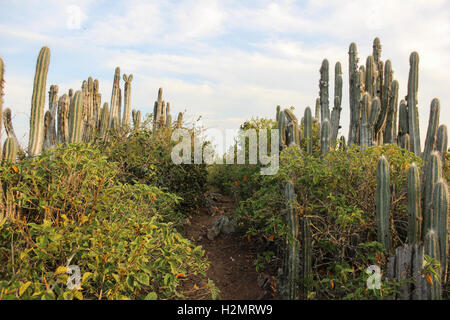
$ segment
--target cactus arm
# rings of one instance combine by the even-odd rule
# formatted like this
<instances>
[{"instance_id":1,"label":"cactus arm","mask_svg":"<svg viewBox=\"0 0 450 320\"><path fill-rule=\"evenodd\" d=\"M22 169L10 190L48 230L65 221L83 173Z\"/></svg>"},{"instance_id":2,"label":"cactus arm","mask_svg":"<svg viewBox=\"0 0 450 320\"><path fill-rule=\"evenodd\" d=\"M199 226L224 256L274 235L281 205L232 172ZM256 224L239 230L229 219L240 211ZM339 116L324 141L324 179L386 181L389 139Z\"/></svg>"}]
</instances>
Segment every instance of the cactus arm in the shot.
<instances>
[{"instance_id":1,"label":"cactus arm","mask_svg":"<svg viewBox=\"0 0 450 320\"><path fill-rule=\"evenodd\" d=\"M305 110L304 115L304 137L306 141L306 150L309 155L313 154L312 153L312 117L311 110L308 106Z\"/></svg>"},{"instance_id":2,"label":"cactus arm","mask_svg":"<svg viewBox=\"0 0 450 320\"><path fill-rule=\"evenodd\" d=\"M322 124L325 119L330 119L329 100L329 63L327 59L324 59L321 66L320 71L320 81L319 85L320 91L321 115L321 120Z\"/></svg>"},{"instance_id":3,"label":"cactus arm","mask_svg":"<svg viewBox=\"0 0 450 320\"><path fill-rule=\"evenodd\" d=\"M50 59L50 51L48 47L43 47L40 51L38 56L34 81L31 105L30 127L28 153L32 157L37 155L42 151L44 134L44 113L46 89L46 82Z\"/></svg>"},{"instance_id":4,"label":"cactus arm","mask_svg":"<svg viewBox=\"0 0 450 320\"><path fill-rule=\"evenodd\" d=\"M391 198L390 189L389 164L385 157L381 156L378 162L377 169L377 177L376 200L376 213L377 229L378 241L382 243L385 249L389 252L391 249L390 226L390 196Z\"/></svg>"},{"instance_id":5,"label":"cactus arm","mask_svg":"<svg viewBox=\"0 0 450 320\"><path fill-rule=\"evenodd\" d=\"M419 56L416 51L410 54L410 68L408 82L408 93L407 97L408 113L408 121L409 133L411 141L411 151L417 155L415 156L421 156L421 150L420 135L418 115L418 102L417 98L418 86L418 78L419 74L418 72Z\"/></svg>"},{"instance_id":6,"label":"cactus arm","mask_svg":"<svg viewBox=\"0 0 450 320\"><path fill-rule=\"evenodd\" d=\"M76 91L73 99L69 109L69 143L81 142L83 137L83 99L81 91Z\"/></svg>"},{"instance_id":7,"label":"cactus arm","mask_svg":"<svg viewBox=\"0 0 450 320\"><path fill-rule=\"evenodd\" d=\"M444 164L445 163L445 159L448 146L448 136L447 125L443 124L439 126L437 134L436 143L436 149L440 154L442 163Z\"/></svg>"},{"instance_id":8,"label":"cactus arm","mask_svg":"<svg viewBox=\"0 0 450 320\"><path fill-rule=\"evenodd\" d=\"M438 99L434 98L431 103L430 111L429 120L424 150L422 157L423 161L426 163L432 151L436 149L436 145L437 133L439 124L440 110L440 103Z\"/></svg>"},{"instance_id":9,"label":"cactus arm","mask_svg":"<svg viewBox=\"0 0 450 320\"><path fill-rule=\"evenodd\" d=\"M415 162L408 168L408 210L409 214L408 231L408 241L411 245L419 242L421 238L421 230L422 222L421 207L420 200L421 202L420 191L420 177L419 170Z\"/></svg>"}]
</instances>

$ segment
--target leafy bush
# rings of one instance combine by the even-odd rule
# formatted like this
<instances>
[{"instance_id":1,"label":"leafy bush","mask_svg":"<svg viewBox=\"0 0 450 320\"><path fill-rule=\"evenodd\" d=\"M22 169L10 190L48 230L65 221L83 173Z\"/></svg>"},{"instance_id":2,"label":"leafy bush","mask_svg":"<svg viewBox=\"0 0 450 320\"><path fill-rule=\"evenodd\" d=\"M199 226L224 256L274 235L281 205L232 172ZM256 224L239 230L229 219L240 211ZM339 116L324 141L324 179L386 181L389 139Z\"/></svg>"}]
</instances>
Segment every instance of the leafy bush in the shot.
<instances>
[{"instance_id":1,"label":"leafy bush","mask_svg":"<svg viewBox=\"0 0 450 320\"><path fill-rule=\"evenodd\" d=\"M205 164L183 164L177 165L172 162L171 157L172 150L177 142L171 140L172 131L165 127L153 132L149 129L150 123L137 130L133 130L129 135L115 135L105 142L99 143L103 151L107 156L109 160L117 162L122 173L120 179L123 183L135 183L154 184L161 188L166 188L169 192L177 194L181 198L179 202L178 209L186 213L192 213L205 204L204 194L207 187L207 173Z\"/></svg>"},{"instance_id":2,"label":"leafy bush","mask_svg":"<svg viewBox=\"0 0 450 320\"><path fill-rule=\"evenodd\" d=\"M125 184L119 181L121 174L118 164L110 161L95 147L82 144L74 144L47 152L33 159L26 160L13 165L0 165L0 177L7 194L14 195L6 205L13 206L20 217L16 219L2 219L0 229L0 299L157 299L183 298L180 282L184 276L199 274L205 275L208 265L203 249L194 245L177 232L172 222L182 218L176 211L178 197L149 184ZM68 277L67 268L70 264L79 266L82 279L81 289L67 289L66 284ZM200 290L213 290L213 284Z\"/></svg>"}]
</instances>

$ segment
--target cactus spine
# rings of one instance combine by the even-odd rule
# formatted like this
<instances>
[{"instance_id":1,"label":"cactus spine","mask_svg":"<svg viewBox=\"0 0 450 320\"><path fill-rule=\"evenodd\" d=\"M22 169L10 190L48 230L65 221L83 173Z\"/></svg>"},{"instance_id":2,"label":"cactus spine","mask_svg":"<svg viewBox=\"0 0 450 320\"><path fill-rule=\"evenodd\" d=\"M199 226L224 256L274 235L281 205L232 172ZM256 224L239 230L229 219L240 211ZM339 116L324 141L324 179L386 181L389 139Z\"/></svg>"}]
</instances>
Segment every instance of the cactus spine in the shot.
<instances>
[{"instance_id":1,"label":"cactus spine","mask_svg":"<svg viewBox=\"0 0 450 320\"><path fill-rule=\"evenodd\" d=\"M420 199L421 201L420 192L420 177L419 170L416 164L417 163L413 163L408 170L408 210L409 214L408 233L408 241L411 245L419 242L421 238L421 231L422 223L421 208Z\"/></svg>"},{"instance_id":2,"label":"cactus spine","mask_svg":"<svg viewBox=\"0 0 450 320\"><path fill-rule=\"evenodd\" d=\"M321 116L321 122L322 124L325 119L330 119L329 100L329 63L327 59L324 59L321 66L320 71L320 81L319 85L320 91Z\"/></svg>"},{"instance_id":3,"label":"cactus spine","mask_svg":"<svg viewBox=\"0 0 450 320\"><path fill-rule=\"evenodd\" d=\"M331 143L333 144L336 142L338 133L340 126L339 126L341 110L342 110L341 106L342 98L342 87L343 83L342 76L342 70L341 63L337 62L335 66L335 76L334 99L334 107L331 114Z\"/></svg>"},{"instance_id":4,"label":"cactus spine","mask_svg":"<svg viewBox=\"0 0 450 320\"><path fill-rule=\"evenodd\" d=\"M81 142L83 137L83 99L81 91L76 91L69 110L69 143Z\"/></svg>"},{"instance_id":5,"label":"cactus spine","mask_svg":"<svg viewBox=\"0 0 450 320\"><path fill-rule=\"evenodd\" d=\"M436 145L437 133L439 124L440 110L440 103L438 99L434 98L431 103L429 121L427 133L425 143L425 148L422 157L423 161L426 163L432 151L436 149Z\"/></svg>"},{"instance_id":6,"label":"cactus spine","mask_svg":"<svg viewBox=\"0 0 450 320\"><path fill-rule=\"evenodd\" d=\"M306 141L306 150L309 155L313 154L312 153L312 116L310 107L305 108L304 117L304 137Z\"/></svg>"},{"instance_id":7,"label":"cactus spine","mask_svg":"<svg viewBox=\"0 0 450 320\"><path fill-rule=\"evenodd\" d=\"M133 75L131 74L127 77L124 73L123 78L124 82L125 80L124 89L124 93L125 97L124 102L124 110L123 114L122 125L124 125L129 126L130 120L131 100L131 82L133 79Z\"/></svg>"},{"instance_id":8,"label":"cactus spine","mask_svg":"<svg viewBox=\"0 0 450 320\"><path fill-rule=\"evenodd\" d=\"M419 57L416 51L410 54L410 67L408 83L408 93L407 97L408 115L408 123L409 133L411 141L411 151L418 156L422 155L421 154L420 133L419 126L417 101L418 83L418 71Z\"/></svg>"},{"instance_id":9,"label":"cactus spine","mask_svg":"<svg viewBox=\"0 0 450 320\"><path fill-rule=\"evenodd\" d=\"M440 258L439 240L437 234L433 231L429 231L426 235L424 241L424 253L432 258L439 260ZM441 300L441 287L437 280L433 275L429 275L433 278L432 284L427 281L427 289L428 294L427 298L430 300Z\"/></svg>"},{"instance_id":10,"label":"cactus spine","mask_svg":"<svg viewBox=\"0 0 450 320\"><path fill-rule=\"evenodd\" d=\"M326 119L322 122L321 131L321 154L324 155L328 153L330 149L330 141L331 127L330 123L328 119Z\"/></svg>"},{"instance_id":11,"label":"cactus spine","mask_svg":"<svg viewBox=\"0 0 450 320\"><path fill-rule=\"evenodd\" d=\"M42 151L44 135L44 113L47 75L50 59L50 51L48 47L43 47L40 51L37 61L33 89L31 108L30 124L29 143L28 151L29 155L33 157L37 155Z\"/></svg>"},{"instance_id":12,"label":"cactus spine","mask_svg":"<svg viewBox=\"0 0 450 320\"><path fill-rule=\"evenodd\" d=\"M388 162L384 156L381 156L378 162L377 169L377 177L376 200L376 216L378 232L378 241L382 243L385 249L389 252L391 249L390 226L390 181L389 166Z\"/></svg>"}]
</instances>

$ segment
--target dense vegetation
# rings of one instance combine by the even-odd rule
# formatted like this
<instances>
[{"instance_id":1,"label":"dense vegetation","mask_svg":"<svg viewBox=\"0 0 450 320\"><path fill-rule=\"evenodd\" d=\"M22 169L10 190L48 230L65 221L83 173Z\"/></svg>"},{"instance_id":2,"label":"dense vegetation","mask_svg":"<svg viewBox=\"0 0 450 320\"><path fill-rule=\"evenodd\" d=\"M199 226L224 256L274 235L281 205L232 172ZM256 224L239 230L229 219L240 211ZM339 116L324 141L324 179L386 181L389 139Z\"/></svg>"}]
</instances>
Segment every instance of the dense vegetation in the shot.
<instances>
[{"instance_id":1,"label":"dense vegetation","mask_svg":"<svg viewBox=\"0 0 450 320\"><path fill-rule=\"evenodd\" d=\"M421 168L423 161L414 154L395 145L376 146L361 150L358 145L344 150L338 146L323 156L320 155L318 122L313 129L313 155L307 155L305 143L285 149L280 156L280 168L277 174L272 176L260 176L259 165L231 166L216 165L210 168L211 178L222 191L236 196L238 203L234 216L245 237L252 241L258 241L264 249L255 263L258 269L265 269L275 274L282 265L282 254L287 233L287 229L284 211L286 201L283 186L284 181L293 181L297 197L295 207L300 217L309 217L311 224L312 252L312 268L310 272L309 280L299 283L309 299L363 299L384 298L395 292L397 283L385 281L382 290L366 290L366 281L369 276L365 271L369 265L378 265L385 271L388 254L377 240L375 209L375 199L377 160L383 153L389 161L392 194L391 207L393 226L392 232L394 247L398 247L406 242L408 224L407 199L407 174L409 166L415 161ZM254 119L242 126L247 128L249 122L264 128L261 124L267 122L260 119ZM303 124L299 129L303 132ZM448 169L448 161L444 167Z\"/></svg>"},{"instance_id":2,"label":"dense vegetation","mask_svg":"<svg viewBox=\"0 0 450 320\"><path fill-rule=\"evenodd\" d=\"M125 144L124 137L113 137L99 145L79 143L67 146L61 145L38 156L15 163L4 162L0 168L0 178L6 193L5 198L10 200L9 209L18 219L2 219L0 233L0 262L3 267L0 272L0 299L160 299L171 299L184 297L179 282L188 275L205 274L208 264L202 248L193 244L179 233L175 226L181 227L190 209L200 205L201 198L189 199L190 207L182 211L184 200L181 196L203 195L206 168L195 165L169 170L168 156L172 142L164 130L151 134L148 130L142 129L131 134ZM77 265L82 271L81 288L71 290L66 287L68 265ZM207 287L201 288L211 298L215 291L214 283L210 282ZM125 151L121 147L131 148Z\"/></svg>"}]
</instances>

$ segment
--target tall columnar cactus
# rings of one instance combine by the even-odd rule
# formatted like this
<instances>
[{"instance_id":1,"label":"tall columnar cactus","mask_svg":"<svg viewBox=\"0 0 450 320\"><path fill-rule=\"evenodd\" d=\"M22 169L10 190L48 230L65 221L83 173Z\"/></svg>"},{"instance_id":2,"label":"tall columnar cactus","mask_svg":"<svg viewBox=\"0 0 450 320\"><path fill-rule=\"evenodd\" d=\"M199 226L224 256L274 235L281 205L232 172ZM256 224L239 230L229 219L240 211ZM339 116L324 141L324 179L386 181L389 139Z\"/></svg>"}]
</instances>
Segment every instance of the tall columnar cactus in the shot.
<instances>
[{"instance_id":1,"label":"tall columnar cactus","mask_svg":"<svg viewBox=\"0 0 450 320\"><path fill-rule=\"evenodd\" d=\"M382 48L380 40L378 37L376 37L373 42L373 54L374 62L375 62L377 66L381 60L380 61L381 56Z\"/></svg>"},{"instance_id":2,"label":"tall columnar cactus","mask_svg":"<svg viewBox=\"0 0 450 320\"><path fill-rule=\"evenodd\" d=\"M17 142L18 140L14 130L12 122L12 114L10 108L6 108L3 112L3 120L5 129L7 136L8 137L12 137L16 139Z\"/></svg>"},{"instance_id":3,"label":"tall columnar cactus","mask_svg":"<svg viewBox=\"0 0 450 320\"><path fill-rule=\"evenodd\" d=\"M447 125L443 124L439 126L437 134L436 143L436 149L440 154L442 163L445 163L445 155L447 151L448 145L448 136Z\"/></svg>"},{"instance_id":4,"label":"tall columnar cactus","mask_svg":"<svg viewBox=\"0 0 450 320\"><path fill-rule=\"evenodd\" d=\"M393 73L391 64L391 60L387 60L384 67L384 71L383 88L380 95L379 95L381 103L381 107L379 116L375 125L375 131L380 133L378 134L377 139L378 144L382 144L384 141L383 131L384 131L387 124L388 110L390 106L389 105L390 100L392 96L391 90L392 92ZM380 75L382 70L379 70Z\"/></svg>"},{"instance_id":5,"label":"tall columnar cactus","mask_svg":"<svg viewBox=\"0 0 450 320\"><path fill-rule=\"evenodd\" d=\"M129 125L130 121L131 101L131 82L133 79L133 75L131 74L127 77L124 73L123 78L124 82L125 80L124 89L124 93L125 97L124 102L124 110L123 114L122 125L130 126Z\"/></svg>"},{"instance_id":6,"label":"tall columnar cactus","mask_svg":"<svg viewBox=\"0 0 450 320\"><path fill-rule=\"evenodd\" d=\"M37 61L32 95L31 108L29 141L28 154L33 157L42 152L44 135L44 114L46 90L46 85L47 75L50 59L50 49L47 47L43 47L40 51Z\"/></svg>"},{"instance_id":7,"label":"tall columnar cactus","mask_svg":"<svg viewBox=\"0 0 450 320\"><path fill-rule=\"evenodd\" d=\"M101 114L99 124L99 133L100 137L105 138L107 132L109 127L110 112L108 103L106 102L105 102L101 110Z\"/></svg>"},{"instance_id":8,"label":"tall columnar cactus","mask_svg":"<svg viewBox=\"0 0 450 320\"><path fill-rule=\"evenodd\" d=\"M386 119L386 125L384 131L383 142L386 144L392 144L396 142L397 132L397 115L398 97L399 85L397 80L393 80L391 86L390 91L390 95L388 101L388 107Z\"/></svg>"},{"instance_id":9,"label":"tall columnar cactus","mask_svg":"<svg viewBox=\"0 0 450 320\"><path fill-rule=\"evenodd\" d=\"M314 117L316 120L316 121L320 123L321 122L321 118L320 109L321 108L320 103L320 98L316 98L315 111L315 113Z\"/></svg>"},{"instance_id":10,"label":"tall columnar cactus","mask_svg":"<svg viewBox=\"0 0 450 320\"><path fill-rule=\"evenodd\" d=\"M447 185L444 179L440 179L435 185L433 190L432 215L431 229L437 233L439 240L440 253L441 273L442 277L445 278L447 267L448 239L448 232L447 228L448 224L448 190Z\"/></svg>"},{"instance_id":11,"label":"tall columnar cactus","mask_svg":"<svg viewBox=\"0 0 450 320\"><path fill-rule=\"evenodd\" d=\"M408 231L408 241L411 245L419 242L421 238L422 216L421 212L420 181L420 175L419 170L415 162L408 168L408 210L409 214Z\"/></svg>"},{"instance_id":12,"label":"tall columnar cactus","mask_svg":"<svg viewBox=\"0 0 450 320\"><path fill-rule=\"evenodd\" d=\"M286 142L287 146L289 146L293 144L298 145L300 144L300 135L298 122L297 118L294 114L290 109L286 109L282 112L284 112L286 119Z\"/></svg>"},{"instance_id":13,"label":"tall columnar cactus","mask_svg":"<svg viewBox=\"0 0 450 320\"><path fill-rule=\"evenodd\" d=\"M307 153L311 155L312 153L312 116L310 107L305 108L304 117L304 138L306 141L306 149Z\"/></svg>"},{"instance_id":14,"label":"tall columnar cactus","mask_svg":"<svg viewBox=\"0 0 450 320\"><path fill-rule=\"evenodd\" d=\"M296 199L293 182L287 182L285 188L286 207L287 215L287 220L289 231L284 269L285 281L286 281L284 291L281 298L289 300L297 300L298 298L299 261L299 243L298 238L299 222L297 213L295 209L295 203Z\"/></svg>"},{"instance_id":15,"label":"tall columnar cactus","mask_svg":"<svg viewBox=\"0 0 450 320\"><path fill-rule=\"evenodd\" d=\"M160 119L160 123L159 121L160 126L164 126L165 125L166 117L166 102L164 101L162 101L162 105Z\"/></svg>"},{"instance_id":16,"label":"tall columnar cactus","mask_svg":"<svg viewBox=\"0 0 450 320\"><path fill-rule=\"evenodd\" d=\"M71 87L68 92L69 102L69 106L72 102L74 94L74 91Z\"/></svg>"},{"instance_id":17,"label":"tall columnar cactus","mask_svg":"<svg viewBox=\"0 0 450 320\"><path fill-rule=\"evenodd\" d=\"M368 56L366 63L365 85L365 91L369 93L372 98L376 96L376 83L377 75L376 64L375 64L373 56Z\"/></svg>"},{"instance_id":18,"label":"tall columnar cactus","mask_svg":"<svg viewBox=\"0 0 450 320\"><path fill-rule=\"evenodd\" d=\"M276 121L278 124L280 113L280 109L281 111L280 105L277 105L276 112Z\"/></svg>"},{"instance_id":19,"label":"tall columnar cactus","mask_svg":"<svg viewBox=\"0 0 450 320\"><path fill-rule=\"evenodd\" d=\"M400 101L399 112L399 121L398 134L397 141L400 147L401 137L409 133L408 116L408 107L405 100Z\"/></svg>"},{"instance_id":20,"label":"tall columnar cactus","mask_svg":"<svg viewBox=\"0 0 450 320\"><path fill-rule=\"evenodd\" d=\"M355 143L355 138L357 134L357 125L360 119L359 107L360 101L360 81L359 76L358 65L357 48L355 43L351 43L348 54L349 54L349 90L350 112L350 122L348 140L348 144L351 145Z\"/></svg>"},{"instance_id":21,"label":"tall columnar cactus","mask_svg":"<svg viewBox=\"0 0 450 320\"><path fill-rule=\"evenodd\" d=\"M76 91L73 99L69 109L69 143L81 142L83 137L83 119L82 115L83 111L83 99L81 91Z\"/></svg>"},{"instance_id":22,"label":"tall columnar cactus","mask_svg":"<svg viewBox=\"0 0 450 320\"><path fill-rule=\"evenodd\" d=\"M166 108L166 119L165 124L167 128L171 128L172 124L172 117L170 113L170 104L168 101Z\"/></svg>"},{"instance_id":23,"label":"tall columnar cactus","mask_svg":"<svg viewBox=\"0 0 450 320\"><path fill-rule=\"evenodd\" d=\"M363 96L361 104L361 117L360 140L360 144L363 149L370 146L374 145L375 136L375 131L374 126L379 113L380 106L380 102L378 96L371 100L369 93L365 92Z\"/></svg>"},{"instance_id":24,"label":"tall columnar cactus","mask_svg":"<svg viewBox=\"0 0 450 320\"><path fill-rule=\"evenodd\" d=\"M335 75L334 98L334 107L331 114L331 143L333 144L336 142L338 133L340 126L339 124L340 120L342 96L342 87L343 83L342 76L342 70L341 63L337 62L335 66Z\"/></svg>"},{"instance_id":25,"label":"tall columnar cactus","mask_svg":"<svg viewBox=\"0 0 450 320\"><path fill-rule=\"evenodd\" d=\"M58 102L58 110L57 115L58 113L57 122L57 142L60 143L65 143L69 141L69 110L70 102L69 98L67 94L63 94L60 98Z\"/></svg>"},{"instance_id":26,"label":"tall columnar cactus","mask_svg":"<svg viewBox=\"0 0 450 320\"><path fill-rule=\"evenodd\" d=\"M177 129L181 128L183 120L183 113L181 112L179 112L177 119L176 127Z\"/></svg>"},{"instance_id":27,"label":"tall columnar cactus","mask_svg":"<svg viewBox=\"0 0 450 320\"><path fill-rule=\"evenodd\" d=\"M390 179L389 166L388 162L384 156L381 156L378 162L377 169L377 177L376 200L376 214L378 241L382 243L385 249L389 252L391 249L390 224L390 199L391 195L390 190Z\"/></svg>"},{"instance_id":28,"label":"tall columnar cactus","mask_svg":"<svg viewBox=\"0 0 450 320\"><path fill-rule=\"evenodd\" d=\"M112 91L110 107L109 129L118 129L120 125L119 103L120 97L120 68L116 66L114 77Z\"/></svg>"},{"instance_id":29,"label":"tall columnar cactus","mask_svg":"<svg viewBox=\"0 0 450 320\"><path fill-rule=\"evenodd\" d=\"M95 79L94 82L93 86L94 104L94 118L95 128L97 131L98 133L99 127L99 123L101 115L101 95L102 94L98 93L99 89L99 83L98 79Z\"/></svg>"},{"instance_id":30,"label":"tall columnar cactus","mask_svg":"<svg viewBox=\"0 0 450 320\"><path fill-rule=\"evenodd\" d=\"M442 177L442 164L439 152L433 151L430 155L427 162L425 171L424 180L424 201L423 206L424 210L423 217L424 218L423 225L423 231L425 235L432 227L432 207L433 193L435 185Z\"/></svg>"},{"instance_id":31,"label":"tall columnar cactus","mask_svg":"<svg viewBox=\"0 0 450 320\"><path fill-rule=\"evenodd\" d=\"M425 237L424 242L424 253L434 259L440 260L440 256L439 239L437 234L433 231L428 231ZM432 277L433 281L426 283L427 289L427 299L432 300L441 300L441 287L437 279L433 275L429 275Z\"/></svg>"},{"instance_id":32,"label":"tall columnar cactus","mask_svg":"<svg viewBox=\"0 0 450 320\"><path fill-rule=\"evenodd\" d=\"M161 88L159 88L158 93L158 97L156 103L155 101L154 113L154 117L153 130L155 130L159 128L159 126L161 119L163 105L162 104L163 102L162 97L163 93L163 89Z\"/></svg>"},{"instance_id":33,"label":"tall columnar cactus","mask_svg":"<svg viewBox=\"0 0 450 320\"><path fill-rule=\"evenodd\" d=\"M132 111L132 115L133 125L134 129L138 129L140 126L141 118L141 114L139 110L137 111L133 109Z\"/></svg>"},{"instance_id":34,"label":"tall columnar cactus","mask_svg":"<svg viewBox=\"0 0 450 320\"><path fill-rule=\"evenodd\" d=\"M302 272L303 280L307 282L310 277L311 272L312 268L312 246L310 226L310 220L306 217L301 217L301 236L302 242L301 240L302 254L302 264L303 268ZM302 296L303 300L306 300L308 296L308 291L306 286L304 286L302 292Z\"/></svg>"},{"instance_id":35,"label":"tall columnar cactus","mask_svg":"<svg viewBox=\"0 0 450 320\"><path fill-rule=\"evenodd\" d=\"M379 97L375 97L371 102L371 105L369 119L369 130L370 140L371 146L376 145L377 141L377 135L378 137L381 131L377 131L376 124L376 122L379 116L380 112L381 105Z\"/></svg>"},{"instance_id":36,"label":"tall columnar cactus","mask_svg":"<svg viewBox=\"0 0 450 320\"><path fill-rule=\"evenodd\" d=\"M415 156L421 156L421 150L420 135L418 113L418 102L417 98L418 86L418 81L419 71L418 73L419 56L417 52L413 52L410 56L410 67L408 83L408 93L407 97L408 115L408 125L409 133L411 141L411 151L417 155Z\"/></svg>"},{"instance_id":37,"label":"tall columnar cactus","mask_svg":"<svg viewBox=\"0 0 450 320\"><path fill-rule=\"evenodd\" d=\"M319 85L320 91L321 116L321 122L322 124L325 119L330 119L329 100L329 63L327 59L324 59L321 66L320 71L320 81Z\"/></svg>"},{"instance_id":38,"label":"tall columnar cactus","mask_svg":"<svg viewBox=\"0 0 450 320\"><path fill-rule=\"evenodd\" d=\"M324 155L328 153L330 149L331 145L331 140L330 142L331 136L331 127L330 122L327 118L322 122L321 129L321 154Z\"/></svg>"},{"instance_id":39,"label":"tall columnar cactus","mask_svg":"<svg viewBox=\"0 0 450 320\"><path fill-rule=\"evenodd\" d=\"M436 147L437 133L439 124L440 110L440 103L438 99L434 98L431 103L429 120L427 133L425 142L425 146L422 158L425 163L427 162L429 157L431 153Z\"/></svg>"},{"instance_id":40,"label":"tall columnar cactus","mask_svg":"<svg viewBox=\"0 0 450 320\"><path fill-rule=\"evenodd\" d=\"M12 137L8 137L5 141L3 146L2 157L2 161L7 162L15 162L18 154L19 148L16 138Z\"/></svg>"},{"instance_id":41,"label":"tall columnar cactus","mask_svg":"<svg viewBox=\"0 0 450 320\"><path fill-rule=\"evenodd\" d=\"M56 117L58 101L58 85L51 85L49 92L49 110L45 113L44 120L44 140L43 149L46 150L51 148L55 146L56 142Z\"/></svg>"}]
</instances>

